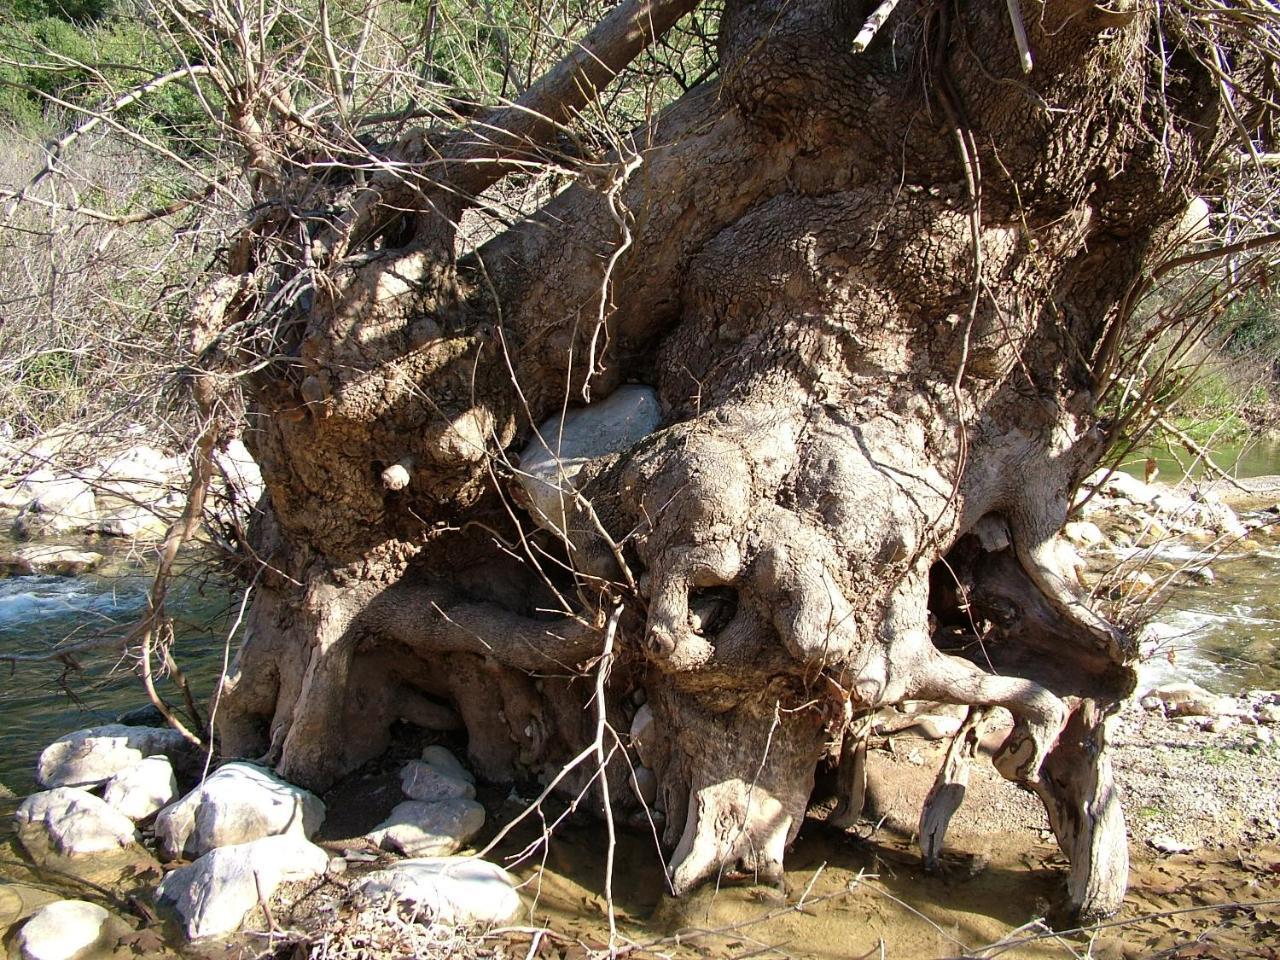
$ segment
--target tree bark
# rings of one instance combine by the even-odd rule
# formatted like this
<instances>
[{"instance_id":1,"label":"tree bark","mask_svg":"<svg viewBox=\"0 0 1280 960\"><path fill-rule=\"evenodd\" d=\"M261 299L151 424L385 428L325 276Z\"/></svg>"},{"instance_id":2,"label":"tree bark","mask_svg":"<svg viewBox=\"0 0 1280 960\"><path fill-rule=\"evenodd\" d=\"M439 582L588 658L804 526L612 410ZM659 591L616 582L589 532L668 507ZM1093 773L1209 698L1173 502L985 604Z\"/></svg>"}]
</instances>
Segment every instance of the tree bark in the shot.
<instances>
[{"instance_id":1,"label":"tree bark","mask_svg":"<svg viewBox=\"0 0 1280 960\"><path fill-rule=\"evenodd\" d=\"M252 374L253 447L268 487L254 548L267 567L219 717L223 753L264 757L297 783L323 788L382 749L397 717L434 729L465 727L471 760L487 780L552 774L592 738L590 671L607 609L625 602L607 708L614 729L629 730L641 699L645 732L621 744L655 775L676 893L726 872L774 880L806 809L819 763L840 764L847 823L860 811L859 742L872 711L908 698L1009 710L1016 725L995 760L1000 772L1041 796L1071 867L1067 908L1100 915L1120 906L1126 871L1123 818L1110 781L1105 719L1132 690L1134 645L1084 604L1058 535L1076 487L1104 450L1094 382L1125 291L1154 261L1222 136L1220 87L1189 48L1163 63L1154 11L1101 9L1081 0L1023 4L1036 69L1025 78L1004 3L904 0L863 54L851 46L872 6L817 0L729 0L721 21L719 78L669 105L641 137L638 159L619 156L458 263L451 224L513 156L534 156L555 126L501 109L440 144L419 132L385 148L406 173L363 187L334 175L305 184L344 212L299 226L276 197L230 271L248 279L226 313L268 332L274 358ZM662 412L657 430L622 449L605 442L552 481L563 502L563 528L523 509L537 480L521 474L517 452L533 433L567 444L556 418L627 383L650 385ZM540 113L563 120L689 4L653 4L643 30L625 6L590 41L611 54L583 86L569 61L534 91ZM928 854L935 856L963 779L964 743L953 749L934 798ZM637 805L627 764L618 756L607 773L621 809ZM325 273L307 296L271 297L305 275Z\"/></svg>"}]
</instances>

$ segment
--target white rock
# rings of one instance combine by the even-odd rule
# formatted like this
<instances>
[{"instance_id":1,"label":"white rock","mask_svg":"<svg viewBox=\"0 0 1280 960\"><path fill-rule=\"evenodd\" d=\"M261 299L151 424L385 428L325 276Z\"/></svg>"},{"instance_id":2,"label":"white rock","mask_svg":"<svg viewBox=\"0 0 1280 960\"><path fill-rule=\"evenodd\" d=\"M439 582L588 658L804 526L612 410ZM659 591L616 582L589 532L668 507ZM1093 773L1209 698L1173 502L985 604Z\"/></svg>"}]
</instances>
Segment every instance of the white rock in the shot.
<instances>
[{"instance_id":1,"label":"white rock","mask_svg":"<svg viewBox=\"0 0 1280 960\"><path fill-rule=\"evenodd\" d=\"M167 875L157 889L157 900L174 907L182 919L187 938L194 939L222 936L234 932L262 898L269 898L282 882L307 880L324 874L329 858L325 851L298 836L270 836L246 843L220 847L206 854L188 866L178 868Z\"/></svg>"},{"instance_id":2,"label":"white rock","mask_svg":"<svg viewBox=\"0 0 1280 960\"><path fill-rule=\"evenodd\" d=\"M187 471L187 464L182 458L171 457L154 448L144 444L136 444L101 458L85 473L97 484L124 484L162 488L184 477Z\"/></svg>"},{"instance_id":3,"label":"white rock","mask_svg":"<svg viewBox=\"0 0 1280 960\"><path fill-rule=\"evenodd\" d=\"M1148 691L1143 697L1156 697L1165 704L1171 706L1195 700L1204 700L1214 696L1195 683L1187 682L1171 682L1162 684Z\"/></svg>"},{"instance_id":4,"label":"white rock","mask_svg":"<svg viewBox=\"0 0 1280 960\"><path fill-rule=\"evenodd\" d=\"M453 776L430 764L419 760L407 762L401 772L401 783L404 794L411 799L429 802L436 802L458 798L475 798L475 789L472 783Z\"/></svg>"},{"instance_id":5,"label":"white rock","mask_svg":"<svg viewBox=\"0 0 1280 960\"><path fill-rule=\"evenodd\" d=\"M237 496L245 505L252 505L260 498L263 490L263 482L259 468L241 439L235 438L228 443L225 450L214 450L213 458L222 473L224 472Z\"/></svg>"},{"instance_id":6,"label":"white rock","mask_svg":"<svg viewBox=\"0 0 1280 960\"><path fill-rule=\"evenodd\" d=\"M440 745L429 745L423 749L421 759L450 776L473 783L475 779L474 774L461 763L450 750Z\"/></svg>"},{"instance_id":7,"label":"white rock","mask_svg":"<svg viewBox=\"0 0 1280 960\"><path fill-rule=\"evenodd\" d=\"M96 568L106 559L98 552L78 550L70 546L48 545L30 545L16 548L0 556L0 572L18 575L39 575L78 576Z\"/></svg>"},{"instance_id":8,"label":"white rock","mask_svg":"<svg viewBox=\"0 0 1280 960\"><path fill-rule=\"evenodd\" d=\"M104 782L119 772L140 762L144 757L161 754L173 757L186 753L191 747L180 734L169 728L130 726L111 724L74 732L58 739L41 753L37 767L37 780L43 786L91 786Z\"/></svg>"},{"instance_id":9,"label":"white rock","mask_svg":"<svg viewBox=\"0 0 1280 960\"><path fill-rule=\"evenodd\" d=\"M369 840L380 847L411 857L427 857L448 856L460 849L482 828L485 820L485 808L474 800L459 798L436 803L417 801L405 801L395 807L388 818L367 835Z\"/></svg>"},{"instance_id":10,"label":"white rock","mask_svg":"<svg viewBox=\"0 0 1280 960\"><path fill-rule=\"evenodd\" d=\"M575 478L590 459L629 448L656 429L662 417L655 390L646 386L630 385L621 387L604 400L545 421L520 456L518 479L527 495L529 511L537 523L547 529L562 533L566 528L566 503L571 502Z\"/></svg>"},{"instance_id":11,"label":"white rock","mask_svg":"<svg viewBox=\"0 0 1280 960\"><path fill-rule=\"evenodd\" d=\"M310 838L325 820L325 806L315 794L286 782L266 769L238 761L219 768L201 785L180 800L161 811L155 822L155 834L161 850L167 857L195 859L216 848L234 844L242 844L268 836L286 835L302 839Z\"/></svg>"},{"instance_id":12,"label":"white rock","mask_svg":"<svg viewBox=\"0 0 1280 960\"><path fill-rule=\"evenodd\" d=\"M155 813L173 801L177 795L177 781L170 761L164 756L146 757L137 764L117 774L107 782L103 796L106 802L132 820L139 821Z\"/></svg>"},{"instance_id":13,"label":"white rock","mask_svg":"<svg viewBox=\"0 0 1280 960\"><path fill-rule=\"evenodd\" d=\"M28 481L23 485L32 493L32 497L21 509L13 524L14 534L24 539L84 530L96 519L97 513L94 492L88 484L78 478L64 477L35 483Z\"/></svg>"},{"instance_id":14,"label":"white rock","mask_svg":"<svg viewBox=\"0 0 1280 960\"><path fill-rule=\"evenodd\" d=\"M80 900L62 900L46 905L30 917L18 935L17 942L24 960L69 960L98 941L109 915L107 910L95 904Z\"/></svg>"},{"instance_id":15,"label":"white rock","mask_svg":"<svg viewBox=\"0 0 1280 960\"><path fill-rule=\"evenodd\" d=\"M137 505L122 507L99 519L91 526L90 530L103 536L142 541L158 541L164 539L169 529L169 523L146 506Z\"/></svg>"},{"instance_id":16,"label":"white rock","mask_svg":"<svg viewBox=\"0 0 1280 960\"><path fill-rule=\"evenodd\" d=\"M1150 505L1161 492L1158 488L1151 486L1124 472L1118 471L1112 473L1101 491L1108 496L1124 498L1141 505ZM1086 482L1091 486L1097 486L1106 471L1098 471Z\"/></svg>"},{"instance_id":17,"label":"white rock","mask_svg":"<svg viewBox=\"0 0 1280 960\"><path fill-rule=\"evenodd\" d=\"M1188 844L1181 842L1171 835L1163 834L1151 837L1148 842L1158 851L1167 854L1176 854L1190 852L1196 848Z\"/></svg>"},{"instance_id":18,"label":"white rock","mask_svg":"<svg viewBox=\"0 0 1280 960\"><path fill-rule=\"evenodd\" d=\"M423 858L403 861L386 870L371 873L355 888L362 897L381 906L391 901L413 905L422 921L453 925L491 925L509 922L520 913L521 903L516 878L498 866L483 860L442 858Z\"/></svg>"},{"instance_id":19,"label":"white rock","mask_svg":"<svg viewBox=\"0 0 1280 960\"><path fill-rule=\"evenodd\" d=\"M1091 521L1074 521L1066 524L1063 529L1063 535L1074 544L1083 547L1089 547L1106 542L1105 535L1099 526Z\"/></svg>"},{"instance_id":20,"label":"white rock","mask_svg":"<svg viewBox=\"0 0 1280 960\"><path fill-rule=\"evenodd\" d=\"M1255 716L1259 722L1269 724L1280 724L1280 704L1267 703L1261 705L1256 709Z\"/></svg>"},{"instance_id":21,"label":"white rock","mask_svg":"<svg viewBox=\"0 0 1280 960\"><path fill-rule=\"evenodd\" d=\"M21 804L15 814L20 838L27 844L25 837L29 831L42 831L52 848L64 856L73 858L121 850L136 842L138 838L132 821L104 801L85 790L72 787L60 787L31 795Z\"/></svg>"},{"instance_id":22,"label":"white rock","mask_svg":"<svg viewBox=\"0 0 1280 960\"><path fill-rule=\"evenodd\" d=\"M1234 716L1226 715L1221 715L1215 717L1211 720L1206 728L1209 732L1217 734L1226 732L1240 725L1240 720Z\"/></svg>"},{"instance_id":23,"label":"white rock","mask_svg":"<svg viewBox=\"0 0 1280 960\"><path fill-rule=\"evenodd\" d=\"M651 741L654 734L654 716L651 708L647 703L639 708L634 716L630 729L630 739L641 761L647 765L653 766L652 745Z\"/></svg>"}]
</instances>

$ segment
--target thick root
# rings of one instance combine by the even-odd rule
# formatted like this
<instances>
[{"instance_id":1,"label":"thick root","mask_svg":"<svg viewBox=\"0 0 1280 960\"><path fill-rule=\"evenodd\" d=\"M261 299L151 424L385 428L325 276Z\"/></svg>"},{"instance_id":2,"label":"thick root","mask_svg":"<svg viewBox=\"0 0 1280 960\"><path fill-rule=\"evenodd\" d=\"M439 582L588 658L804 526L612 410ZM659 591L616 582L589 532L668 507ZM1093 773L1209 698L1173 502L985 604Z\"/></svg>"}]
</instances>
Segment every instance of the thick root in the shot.
<instances>
[{"instance_id":1,"label":"thick root","mask_svg":"<svg viewBox=\"0 0 1280 960\"><path fill-rule=\"evenodd\" d=\"M828 825L847 830L857 827L865 807L867 792L867 757L868 743L873 727L873 714L867 714L850 722L843 735L837 771L837 788L838 804L827 821Z\"/></svg>"},{"instance_id":2,"label":"thick root","mask_svg":"<svg viewBox=\"0 0 1280 960\"><path fill-rule=\"evenodd\" d=\"M1128 877L1128 850L1123 808L1113 779L1107 730L1111 715L1088 699L1075 708L1056 748L1047 756L1042 777L1032 786L1044 804L1060 846L1071 863L1065 901L1061 911L1063 920L1094 919L1115 914L1121 907Z\"/></svg>"},{"instance_id":3,"label":"thick root","mask_svg":"<svg viewBox=\"0 0 1280 960\"><path fill-rule=\"evenodd\" d=\"M966 794L971 766L979 745L981 727L990 712L982 708L971 708L960 728L953 738L933 786L923 805L918 830L919 841L927 870L936 868L942 851L946 832L952 817L961 805Z\"/></svg>"},{"instance_id":4,"label":"thick root","mask_svg":"<svg viewBox=\"0 0 1280 960\"><path fill-rule=\"evenodd\" d=\"M709 879L749 878L757 882L777 882L782 876L784 851L800 828L812 789L815 768L824 748L822 717L808 709L789 711L782 701L767 697L742 704L738 709L716 714L705 711L693 698L666 690L652 701L658 728L677 731L673 745L661 760L659 775L668 816L668 841L678 837L670 862L673 893L680 895Z\"/></svg>"}]
</instances>

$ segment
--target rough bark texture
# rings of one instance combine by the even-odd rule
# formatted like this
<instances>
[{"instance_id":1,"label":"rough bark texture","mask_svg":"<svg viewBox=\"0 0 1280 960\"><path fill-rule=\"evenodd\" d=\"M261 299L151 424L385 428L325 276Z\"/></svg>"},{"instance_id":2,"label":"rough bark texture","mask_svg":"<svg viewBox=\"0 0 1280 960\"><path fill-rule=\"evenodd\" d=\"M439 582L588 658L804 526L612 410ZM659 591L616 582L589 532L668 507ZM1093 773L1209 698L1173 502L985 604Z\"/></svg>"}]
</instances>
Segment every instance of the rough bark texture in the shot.
<instances>
[{"instance_id":1,"label":"rough bark texture","mask_svg":"<svg viewBox=\"0 0 1280 960\"><path fill-rule=\"evenodd\" d=\"M1071 869L1067 906L1096 915L1118 908L1126 873L1123 816L1111 785L1105 719L1133 687L1131 643L1082 604L1070 559L1057 539L1074 489L1102 452L1094 380L1121 298L1185 206L1222 127L1216 83L1192 55L1176 49L1157 78L1154 8L1104 10L1082 0L1022 4L1037 67L1024 77L1004 2L904 2L864 55L849 46L874 4L729 0L721 24L719 80L694 90L663 112L617 198L630 213L630 244L609 277L601 327L602 269L622 238L605 188L584 180L459 263L450 224L467 201L448 191L448 163L381 186L317 185L346 204L348 214L304 227L325 282L270 316L277 361L254 374L252 444L268 486L254 548L269 565L257 588L248 635L219 710L223 753L264 757L295 782L322 788L383 749L393 719L467 732L469 756L484 779L550 776L595 735L589 670L615 597L626 604L609 696L610 721L635 761L654 771L676 893L726 871L776 878L823 763L840 767L843 823L855 822L863 797L860 744L872 710L913 698L1008 709L1017 721L996 766L1043 798ZM659 429L630 448L589 459L565 488L565 529L543 529L522 509L517 454L535 424L628 382L652 385L663 412ZM266 316L266 290L286 288L294 276L248 252L231 269L242 281L225 314ZM927 855L939 850L970 748L962 741L947 759L928 817ZM405 134L387 155L410 163L439 150L463 163L485 153L474 140ZM609 769L619 808L638 804L621 757ZM626 737L638 701L646 704L636 744ZM495 136L491 155L510 158L511 142Z\"/></svg>"}]
</instances>

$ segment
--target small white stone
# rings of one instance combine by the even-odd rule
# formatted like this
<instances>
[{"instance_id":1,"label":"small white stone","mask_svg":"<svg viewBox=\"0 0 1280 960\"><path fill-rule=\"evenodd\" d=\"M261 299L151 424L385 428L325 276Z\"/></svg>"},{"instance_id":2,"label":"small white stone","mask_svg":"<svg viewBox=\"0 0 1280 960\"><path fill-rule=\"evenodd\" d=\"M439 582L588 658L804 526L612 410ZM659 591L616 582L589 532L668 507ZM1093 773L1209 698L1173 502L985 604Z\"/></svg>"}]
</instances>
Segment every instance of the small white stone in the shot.
<instances>
[{"instance_id":1,"label":"small white stone","mask_svg":"<svg viewBox=\"0 0 1280 960\"><path fill-rule=\"evenodd\" d=\"M132 821L101 799L80 788L59 787L52 790L36 793L26 798L15 813L20 838L27 844L26 834L30 831L42 831L57 853L69 857L80 857L116 851L132 845L138 838Z\"/></svg>"},{"instance_id":2,"label":"small white stone","mask_svg":"<svg viewBox=\"0 0 1280 960\"><path fill-rule=\"evenodd\" d=\"M516 879L506 871L487 861L469 859L423 858L403 861L386 870L369 874L356 888L359 895L380 906L390 901L411 904L422 921L453 925L488 925L506 923L520 914L521 906Z\"/></svg>"},{"instance_id":3,"label":"small white stone","mask_svg":"<svg viewBox=\"0 0 1280 960\"><path fill-rule=\"evenodd\" d=\"M475 797L475 789L472 783L447 773L434 765L420 760L413 760L404 765L401 775L401 783L404 794L411 799L428 802L436 802L458 798L471 799Z\"/></svg>"},{"instance_id":4,"label":"small white stone","mask_svg":"<svg viewBox=\"0 0 1280 960\"><path fill-rule=\"evenodd\" d=\"M137 764L115 775L106 785L102 799L134 821L143 820L174 801L177 795L177 783L171 763L165 756L146 757Z\"/></svg>"},{"instance_id":5,"label":"small white stone","mask_svg":"<svg viewBox=\"0 0 1280 960\"><path fill-rule=\"evenodd\" d=\"M474 800L459 798L436 803L417 801L405 801L394 808L388 818L367 835L368 840L381 847L411 857L430 857L451 855L463 847L483 826L485 819L485 808Z\"/></svg>"},{"instance_id":6,"label":"small white stone","mask_svg":"<svg viewBox=\"0 0 1280 960\"><path fill-rule=\"evenodd\" d=\"M463 765L452 752L443 746L434 744L425 747L422 752L421 759L447 774L456 778L474 783L475 779L474 774Z\"/></svg>"},{"instance_id":7,"label":"small white stone","mask_svg":"<svg viewBox=\"0 0 1280 960\"><path fill-rule=\"evenodd\" d=\"M634 716L630 729L630 736L631 742L642 762L651 766L653 758L651 747L651 741L654 736L654 715L651 707L646 703L639 708Z\"/></svg>"},{"instance_id":8,"label":"small white stone","mask_svg":"<svg viewBox=\"0 0 1280 960\"><path fill-rule=\"evenodd\" d=\"M80 900L64 900L48 904L31 916L18 935L17 942L24 960L68 960L95 944L102 935L102 928L109 916L108 911L98 905Z\"/></svg>"}]
</instances>

